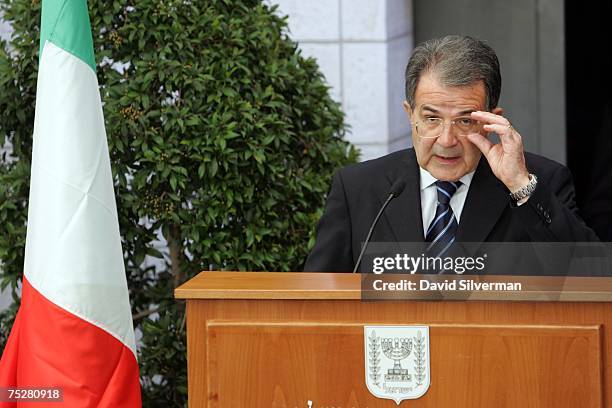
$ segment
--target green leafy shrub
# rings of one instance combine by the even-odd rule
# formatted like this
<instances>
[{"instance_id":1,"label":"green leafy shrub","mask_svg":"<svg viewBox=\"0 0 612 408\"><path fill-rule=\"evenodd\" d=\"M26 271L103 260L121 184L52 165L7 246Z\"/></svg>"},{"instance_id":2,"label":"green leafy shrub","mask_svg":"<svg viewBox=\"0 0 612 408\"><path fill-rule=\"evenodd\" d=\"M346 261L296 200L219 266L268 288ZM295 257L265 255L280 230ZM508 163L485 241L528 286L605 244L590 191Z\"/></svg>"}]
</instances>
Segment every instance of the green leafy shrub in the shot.
<instances>
[{"instance_id":1,"label":"green leafy shrub","mask_svg":"<svg viewBox=\"0 0 612 408\"><path fill-rule=\"evenodd\" d=\"M333 100L314 60L303 58L286 33L286 23L273 9L257 0L222 1L130 0L126 2L99 0L89 4L115 186L124 253L135 324L140 333L139 356L145 406L184 406L186 397L185 333L183 305L173 299L173 288L201 270L300 270L314 239L314 227L320 215L333 170L356 159L355 150L342 139L345 131L341 109ZM0 3L5 18L15 30L11 41L0 46L0 139L12 145L12 155L5 154L0 161L0 238L1 286L16 288L22 272L36 82L40 5L38 0L13 0ZM0 316L2 331L10 324L15 306Z\"/></svg>"}]
</instances>

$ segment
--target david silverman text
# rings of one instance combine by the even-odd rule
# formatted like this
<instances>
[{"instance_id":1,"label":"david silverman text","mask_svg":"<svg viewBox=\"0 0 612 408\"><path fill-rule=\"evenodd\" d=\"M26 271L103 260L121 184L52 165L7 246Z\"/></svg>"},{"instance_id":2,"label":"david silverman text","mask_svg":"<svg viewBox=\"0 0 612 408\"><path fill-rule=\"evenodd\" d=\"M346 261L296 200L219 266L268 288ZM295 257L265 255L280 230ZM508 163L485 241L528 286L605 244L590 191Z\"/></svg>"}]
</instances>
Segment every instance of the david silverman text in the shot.
<instances>
[{"instance_id":1,"label":"david silverman text","mask_svg":"<svg viewBox=\"0 0 612 408\"><path fill-rule=\"evenodd\" d=\"M373 281L373 289L379 291L469 291L522 291L522 284L519 282L479 282L471 279L449 280L442 282L434 282L424 279L418 280L418 287L416 281L404 280L393 282L386 282L381 279Z\"/></svg>"}]
</instances>

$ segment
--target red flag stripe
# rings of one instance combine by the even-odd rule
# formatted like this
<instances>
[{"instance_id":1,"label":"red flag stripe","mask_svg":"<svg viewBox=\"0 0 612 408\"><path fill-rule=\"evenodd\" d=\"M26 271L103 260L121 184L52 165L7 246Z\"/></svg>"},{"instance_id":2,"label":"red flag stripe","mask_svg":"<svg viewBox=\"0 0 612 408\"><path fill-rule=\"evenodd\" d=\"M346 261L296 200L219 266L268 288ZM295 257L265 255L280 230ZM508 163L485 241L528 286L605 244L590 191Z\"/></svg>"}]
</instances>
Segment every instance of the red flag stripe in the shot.
<instances>
[{"instance_id":1,"label":"red flag stripe","mask_svg":"<svg viewBox=\"0 0 612 408\"><path fill-rule=\"evenodd\" d=\"M63 392L63 403L19 403L18 407L55 407L59 406L76 407L132 407L141 406L138 367L136 359L132 351L116 338L102 329L61 308L44 297L24 277L21 306L0 363L0 387L61 387ZM0 407L14 407L15 403L0 403Z\"/></svg>"}]
</instances>

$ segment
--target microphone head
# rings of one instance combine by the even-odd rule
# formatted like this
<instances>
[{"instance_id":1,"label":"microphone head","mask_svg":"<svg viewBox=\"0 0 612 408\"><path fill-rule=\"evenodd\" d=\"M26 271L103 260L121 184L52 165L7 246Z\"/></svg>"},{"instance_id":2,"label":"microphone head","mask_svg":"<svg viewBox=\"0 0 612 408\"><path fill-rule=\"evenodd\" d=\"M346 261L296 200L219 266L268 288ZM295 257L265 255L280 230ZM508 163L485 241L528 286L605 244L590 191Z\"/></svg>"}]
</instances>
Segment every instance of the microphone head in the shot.
<instances>
[{"instance_id":1,"label":"microphone head","mask_svg":"<svg viewBox=\"0 0 612 408\"><path fill-rule=\"evenodd\" d=\"M394 196L395 197L399 196L403 191L406 185L406 183L404 179L397 179L392 186L389 191L389 194Z\"/></svg>"}]
</instances>

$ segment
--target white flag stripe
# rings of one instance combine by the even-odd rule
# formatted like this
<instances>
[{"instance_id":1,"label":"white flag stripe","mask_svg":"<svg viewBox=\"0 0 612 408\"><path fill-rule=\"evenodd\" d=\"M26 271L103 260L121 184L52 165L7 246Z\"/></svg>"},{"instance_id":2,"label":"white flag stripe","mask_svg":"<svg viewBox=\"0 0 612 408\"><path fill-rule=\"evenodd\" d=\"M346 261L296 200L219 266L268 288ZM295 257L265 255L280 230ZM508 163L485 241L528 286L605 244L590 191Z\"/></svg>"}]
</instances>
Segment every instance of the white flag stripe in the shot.
<instances>
[{"instance_id":1,"label":"white flag stripe","mask_svg":"<svg viewBox=\"0 0 612 408\"><path fill-rule=\"evenodd\" d=\"M107 331L136 353L125 275L111 172L102 109L95 72L83 61L48 41L43 50L38 76L32 171L26 249L26 254L25 275L32 286L53 303Z\"/></svg>"}]
</instances>

